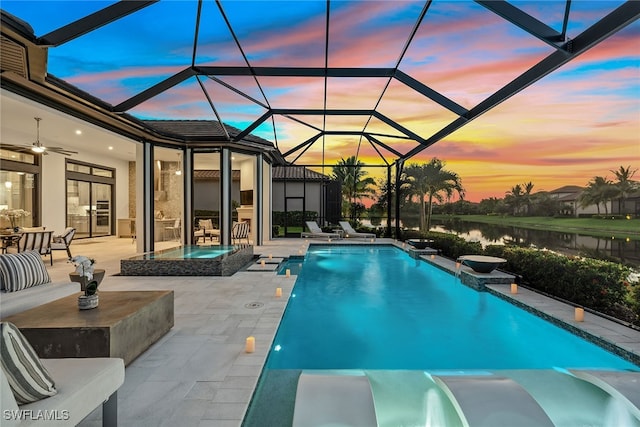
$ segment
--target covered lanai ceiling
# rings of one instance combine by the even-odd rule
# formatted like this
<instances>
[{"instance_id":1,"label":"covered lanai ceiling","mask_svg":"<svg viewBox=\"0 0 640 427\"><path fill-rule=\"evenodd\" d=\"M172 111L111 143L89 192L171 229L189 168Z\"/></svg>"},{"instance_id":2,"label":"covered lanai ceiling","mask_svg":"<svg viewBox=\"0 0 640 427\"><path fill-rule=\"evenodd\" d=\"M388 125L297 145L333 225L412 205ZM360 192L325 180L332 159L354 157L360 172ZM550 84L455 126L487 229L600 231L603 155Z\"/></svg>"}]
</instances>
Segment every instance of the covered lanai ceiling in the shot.
<instances>
[{"instance_id":1,"label":"covered lanai ceiling","mask_svg":"<svg viewBox=\"0 0 640 427\"><path fill-rule=\"evenodd\" d=\"M3 1L2 8L31 25L39 45L48 47L48 73L107 103L113 115L129 115L146 123L152 120L218 120L240 130L224 137L237 142L251 134L273 142L288 162L303 165L330 165L342 157L357 156L370 164L386 165L418 154L638 19L640 12L639 1L513 1L205 1L38 2ZM481 40L482 50L469 52L464 45Z\"/></svg>"}]
</instances>

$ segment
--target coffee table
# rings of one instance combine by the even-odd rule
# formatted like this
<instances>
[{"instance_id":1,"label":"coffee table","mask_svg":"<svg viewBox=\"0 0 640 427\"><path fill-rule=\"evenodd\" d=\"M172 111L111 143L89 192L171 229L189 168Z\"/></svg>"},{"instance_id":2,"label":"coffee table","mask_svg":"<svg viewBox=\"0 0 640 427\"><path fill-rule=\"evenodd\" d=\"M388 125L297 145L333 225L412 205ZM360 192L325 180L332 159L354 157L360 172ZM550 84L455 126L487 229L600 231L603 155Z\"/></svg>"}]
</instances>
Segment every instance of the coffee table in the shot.
<instances>
[{"instance_id":1,"label":"coffee table","mask_svg":"<svg viewBox=\"0 0 640 427\"><path fill-rule=\"evenodd\" d=\"M22 332L41 358L98 357L121 357L127 365L170 330L174 324L174 292L167 290L161 291L99 291L99 307L89 310L78 310L77 293L8 317L2 320L14 323Z\"/></svg>"}]
</instances>

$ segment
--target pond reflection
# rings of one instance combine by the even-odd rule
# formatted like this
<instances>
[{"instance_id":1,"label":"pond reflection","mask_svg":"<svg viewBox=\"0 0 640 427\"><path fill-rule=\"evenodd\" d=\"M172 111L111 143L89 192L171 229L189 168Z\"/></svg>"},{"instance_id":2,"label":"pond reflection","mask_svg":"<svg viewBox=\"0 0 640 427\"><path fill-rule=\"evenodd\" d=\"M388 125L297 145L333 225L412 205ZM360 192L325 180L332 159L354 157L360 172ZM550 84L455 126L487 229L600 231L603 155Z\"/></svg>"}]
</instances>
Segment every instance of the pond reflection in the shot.
<instances>
[{"instance_id":1,"label":"pond reflection","mask_svg":"<svg viewBox=\"0 0 640 427\"><path fill-rule=\"evenodd\" d=\"M640 239L636 237L629 237L625 239L597 237L574 233L529 229L518 227L454 220L434 220L431 231L435 231L453 233L468 241L478 241L484 246L491 244L506 244L529 247L545 248L568 255L580 255L600 259L605 259L635 266L640 268Z\"/></svg>"}]
</instances>

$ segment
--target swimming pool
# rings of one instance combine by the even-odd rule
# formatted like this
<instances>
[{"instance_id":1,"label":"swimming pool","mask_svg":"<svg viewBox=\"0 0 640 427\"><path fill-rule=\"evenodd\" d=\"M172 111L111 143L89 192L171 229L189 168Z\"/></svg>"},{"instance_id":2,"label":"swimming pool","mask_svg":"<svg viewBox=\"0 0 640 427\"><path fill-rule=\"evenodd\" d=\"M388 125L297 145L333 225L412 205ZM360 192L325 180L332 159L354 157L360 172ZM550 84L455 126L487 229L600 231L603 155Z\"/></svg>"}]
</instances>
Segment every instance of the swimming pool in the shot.
<instances>
[{"instance_id":1,"label":"swimming pool","mask_svg":"<svg viewBox=\"0 0 640 427\"><path fill-rule=\"evenodd\" d=\"M205 276L209 275L226 276L233 274L253 259L253 245L237 245L229 246L207 245L203 246L193 245L187 245L158 251L154 251L126 259L121 260L121 275L141 276Z\"/></svg>"},{"instance_id":2,"label":"swimming pool","mask_svg":"<svg viewBox=\"0 0 640 427\"><path fill-rule=\"evenodd\" d=\"M415 370L589 368L626 370L640 370L637 366L575 335L486 292L478 292L461 284L457 278L422 261L413 259L396 247L379 245L349 247L312 245L307 253L304 265L298 277L272 346L266 369L392 369Z\"/></svg>"},{"instance_id":3,"label":"swimming pool","mask_svg":"<svg viewBox=\"0 0 640 427\"><path fill-rule=\"evenodd\" d=\"M504 415L511 419L494 425L532 425L521 422L526 414L526 402L534 397L537 407L558 426L594 425L640 427L637 408L623 407L616 391L606 392L577 377L589 377L590 368L608 375L624 375L629 385L640 368L621 358L487 292L480 292L464 285L454 276L391 246L377 245L344 247L311 245L301 268L264 368L243 422L243 427L260 427L266 425L292 425L296 411L304 419L305 408L318 408L315 413L337 415L334 404L340 401L345 412L361 417L374 412L380 427L396 427L400 425L463 426L473 412L469 407L484 408L493 416ZM327 388L318 387L301 394L300 381L315 376L332 385ZM366 390L349 394L350 377L366 376ZM367 389L372 393L373 406L365 411L358 402L366 401ZM459 384L461 395L451 394L446 381ZM336 396L331 406L326 404L327 395ZM493 386L498 383L508 384L504 390ZM466 393L470 400L457 399Z\"/></svg>"}]
</instances>

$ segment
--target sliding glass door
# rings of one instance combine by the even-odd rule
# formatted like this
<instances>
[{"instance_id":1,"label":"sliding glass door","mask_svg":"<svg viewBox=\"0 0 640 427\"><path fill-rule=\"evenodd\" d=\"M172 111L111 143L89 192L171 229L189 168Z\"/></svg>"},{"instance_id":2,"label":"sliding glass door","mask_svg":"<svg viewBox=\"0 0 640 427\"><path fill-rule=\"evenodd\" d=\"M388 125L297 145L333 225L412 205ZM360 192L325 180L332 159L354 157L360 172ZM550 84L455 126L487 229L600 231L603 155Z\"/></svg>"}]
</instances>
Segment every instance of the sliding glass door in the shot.
<instances>
[{"instance_id":1,"label":"sliding glass door","mask_svg":"<svg viewBox=\"0 0 640 427\"><path fill-rule=\"evenodd\" d=\"M76 228L76 237L93 237L106 236L111 234L112 224L112 185L95 183L69 179L67 181L67 226Z\"/></svg>"}]
</instances>

